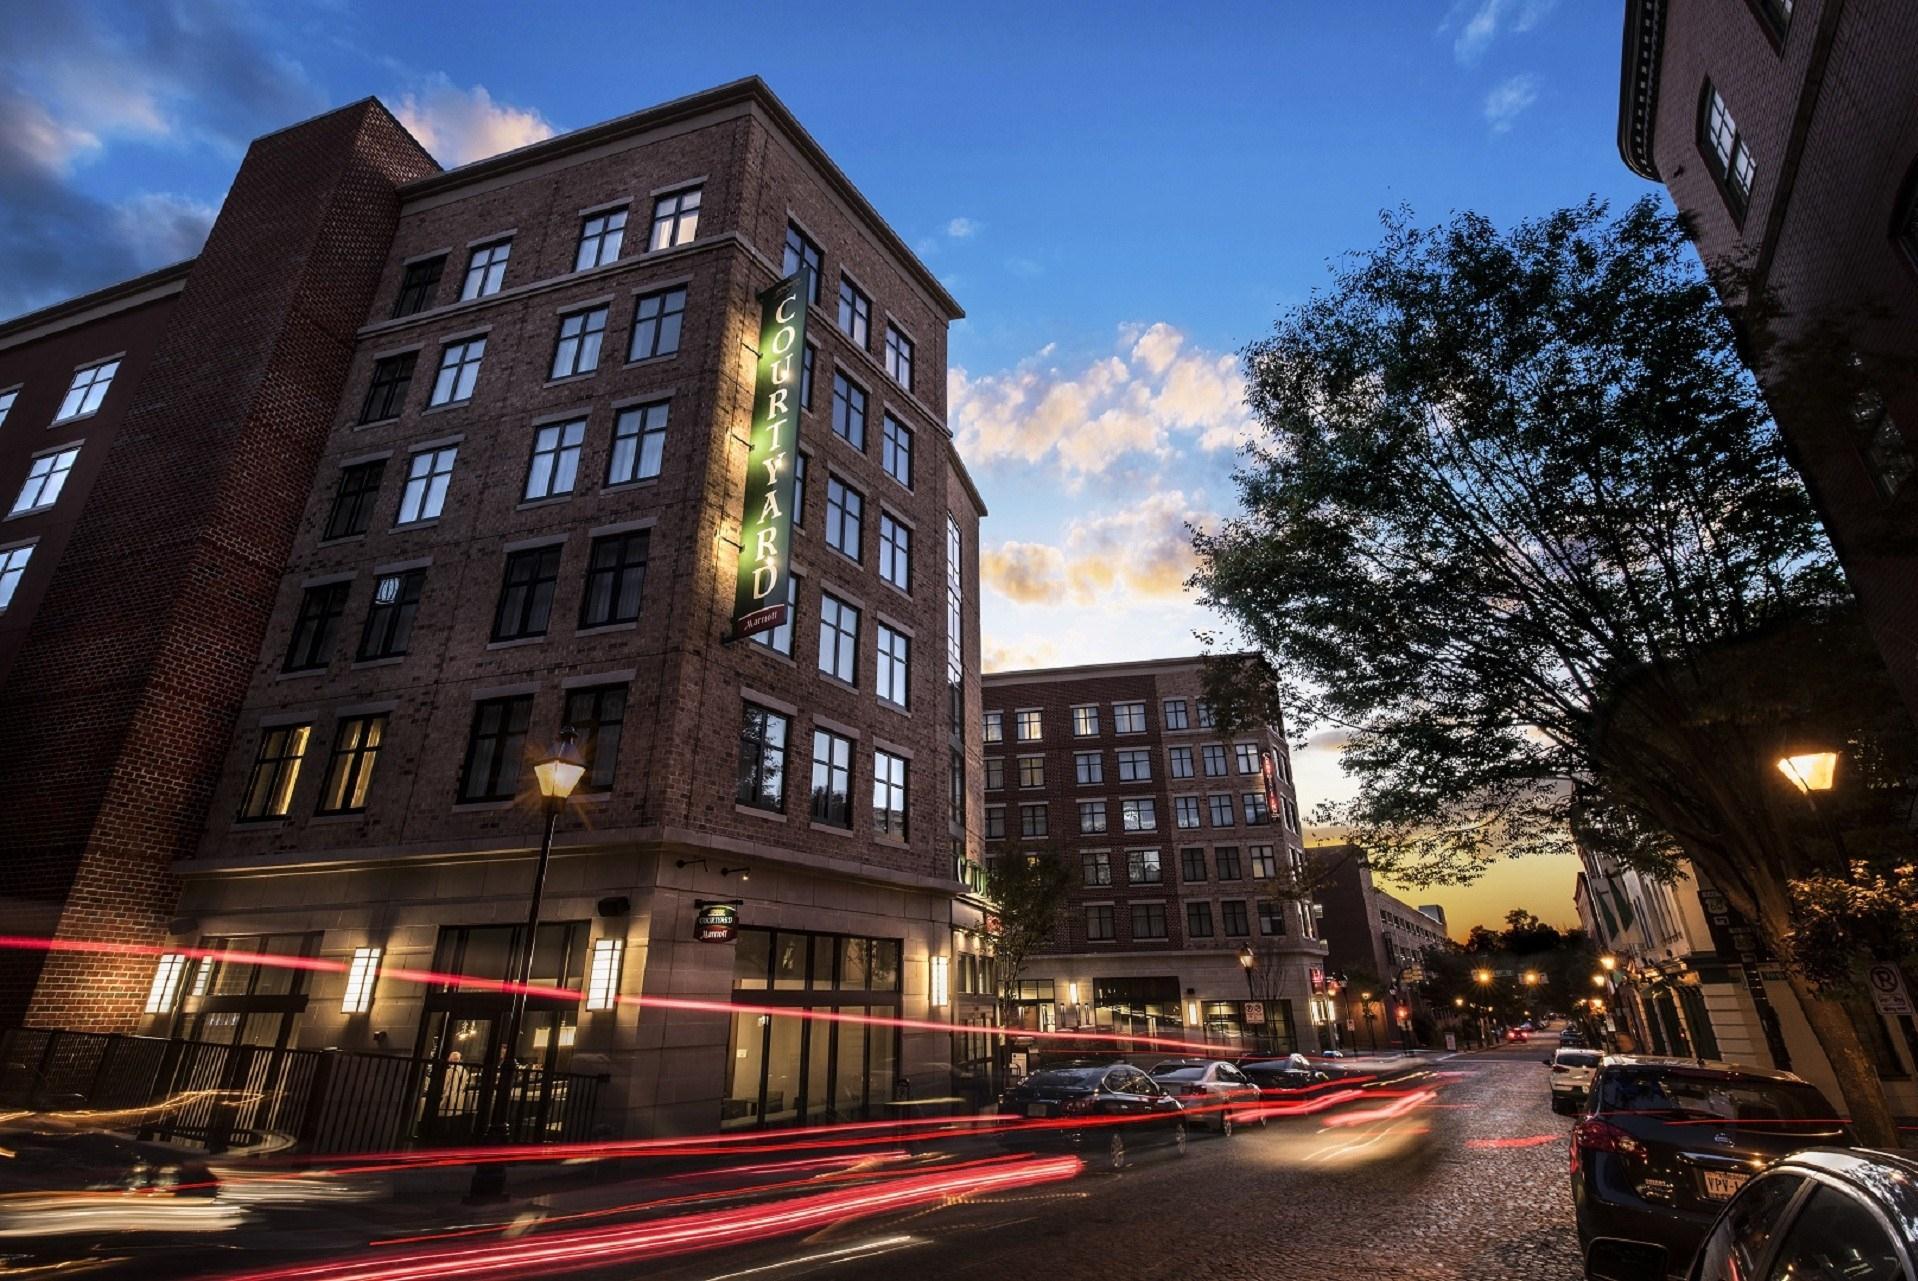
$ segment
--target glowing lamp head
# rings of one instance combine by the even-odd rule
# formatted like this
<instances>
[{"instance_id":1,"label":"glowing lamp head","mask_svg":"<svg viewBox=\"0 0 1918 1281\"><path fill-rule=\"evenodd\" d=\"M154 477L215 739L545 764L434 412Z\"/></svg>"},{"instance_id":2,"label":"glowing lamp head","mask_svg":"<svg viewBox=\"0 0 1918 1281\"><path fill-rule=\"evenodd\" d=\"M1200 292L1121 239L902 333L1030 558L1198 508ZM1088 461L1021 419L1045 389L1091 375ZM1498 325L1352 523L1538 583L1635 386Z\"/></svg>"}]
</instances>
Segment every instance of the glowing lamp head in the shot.
<instances>
[{"instance_id":1,"label":"glowing lamp head","mask_svg":"<svg viewBox=\"0 0 1918 1281\"><path fill-rule=\"evenodd\" d=\"M1837 756L1832 752L1819 752L1779 758L1775 766L1803 793L1827 791L1832 787Z\"/></svg>"},{"instance_id":2,"label":"glowing lamp head","mask_svg":"<svg viewBox=\"0 0 1918 1281\"><path fill-rule=\"evenodd\" d=\"M1456 1007L1463 1008L1466 1003L1463 997L1454 997L1454 1003Z\"/></svg>"},{"instance_id":3,"label":"glowing lamp head","mask_svg":"<svg viewBox=\"0 0 1918 1281\"><path fill-rule=\"evenodd\" d=\"M1609 973L1615 970L1617 963L1615 956L1608 954L1600 957L1599 962L1603 970Z\"/></svg>"},{"instance_id":4,"label":"glowing lamp head","mask_svg":"<svg viewBox=\"0 0 1918 1281\"><path fill-rule=\"evenodd\" d=\"M1372 999L1373 994L1370 990L1360 992L1360 997L1363 1002L1369 1003Z\"/></svg>"},{"instance_id":5,"label":"glowing lamp head","mask_svg":"<svg viewBox=\"0 0 1918 1281\"><path fill-rule=\"evenodd\" d=\"M562 728L551 757L535 765L534 770L542 795L550 799L564 800L570 796L585 772L585 764L577 748L577 736L571 725Z\"/></svg>"},{"instance_id":6,"label":"glowing lamp head","mask_svg":"<svg viewBox=\"0 0 1918 1281\"><path fill-rule=\"evenodd\" d=\"M1606 982L1605 976L1601 974L1594 974L1591 978L1591 982L1594 987L1603 987Z\"/></svg>"},{"instance_id":7,"label":"glowing lamp head","mask_svg":"<svg viewBox=\"0 0 1918 1281\"><path fill-rule=\"evenodd\" d=\"M1238 956L1239 962L1244 969L1248 971L1252 970L1256 964L1256 956L1250 944L1241 947Z\"/></svg>"},{"instance_id":8,"label":"glowing lamp head","mask_svg":"<svg viewBox=\"0 0 1918 1281\"><path fill-rule=\"evenodd\" d=\"M1528 986L1535 986L1540 980L1540 975L1535 971L1526 971L1522 977L1523 983Z\"/></svg>"},{"instance_id":9,"label":"glowing lamp head","mask_svg":"<svg viewBox=\"0 0 1918 1281\"><path fill-rule=\"evenodd\" d=\"M1492 982L1493 976L1492 972L1488 969L1481 968L1474 971L1474 980L1481 985L1488 985Z\"/></svg>"}]
</instances>

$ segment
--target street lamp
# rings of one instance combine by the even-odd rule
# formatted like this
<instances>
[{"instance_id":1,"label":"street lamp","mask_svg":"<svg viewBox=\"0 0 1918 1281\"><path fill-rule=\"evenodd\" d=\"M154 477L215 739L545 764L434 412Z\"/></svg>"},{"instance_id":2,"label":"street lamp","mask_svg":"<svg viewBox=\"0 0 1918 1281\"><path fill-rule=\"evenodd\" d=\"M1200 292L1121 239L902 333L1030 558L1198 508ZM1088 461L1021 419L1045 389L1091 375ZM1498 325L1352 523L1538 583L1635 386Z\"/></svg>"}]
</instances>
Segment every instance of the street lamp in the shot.
<instances>
[{"instance_id":1,"label":"street lamp","mask_svg":"<svg viewBox=\"0 0 1918 1281\"><path fill-rule=\"evenodd\" d=\"M1617 963L1616 957L1610 954L1606 954L1599 957L1599 963L1602 969L1608 974L1612 973L1615 970Z\"/></svg>"},{"instance_id":2,"label":"street lamp","mask_svg":"<svg viewBox=\"0 0 1918 1281\"><path fill-rule=\"evenodd\" d=\"M1606 977L1602 974L1595 974L1591 976L1591 984L1597 988L1603 988L1607 983Z\"/></svg>"},{"instance_id":3,"label":"street lamp","mask_svg":"<svg viewBox=\"0 0 1918 1281\"><path fill-rule=\"evenodd\" d=\"M1817 752L1779 758L1774 764L1803 794L1827 791L1833 786L1837 754L1833 752Z\"/></svg>"},{"instance_id":4,"label":"street lamp","mask_svg":"<svg viewBox=\"0 0 1918 1281\"><path fill-rule=\"evenodd\" d=\"M1371 1005L1373 994L1369 990L1360 992L1368 1033L1368 1049L1375 1053L1377 1048L1376 1037L1374 1029L1374 1016Z\"/></svg>"},{"instance_id":5,"label":"street lamp","mask_svg":"<svg viewBox=\"0 0 1918 1281\"><path fill-rule=\"evenodd\" d=\"M564 805L585 772L585 763L578 750L575 730L569 725L562 728L551 756L535 765L534 771L543 801L545 824L531 892L525 936L517 955L504 1034L493 1053L490 1087L482 1096L482 1111L478 1127L485 1145L511 1142L510 1093L513 1087L514 1059L525 1011L544 890L556 826ZM468 1198L472 1202L497 1201L505 1198L505 1165L497 1162L476 1166Z\"/></svg>"},{"instance_id":6,"label":"street lamp","mask_svg":"<svg viewBox=\"0 0 1918 1281\"><path fill-rule=\"evenodd\" d=\"M1256 1000L1253 973L1257 963L1257 956L1249 943L1242 946L1238 954L1238 960L1244 972L1248 994L1248 1005Z\"/></svg>"}]
</instances>

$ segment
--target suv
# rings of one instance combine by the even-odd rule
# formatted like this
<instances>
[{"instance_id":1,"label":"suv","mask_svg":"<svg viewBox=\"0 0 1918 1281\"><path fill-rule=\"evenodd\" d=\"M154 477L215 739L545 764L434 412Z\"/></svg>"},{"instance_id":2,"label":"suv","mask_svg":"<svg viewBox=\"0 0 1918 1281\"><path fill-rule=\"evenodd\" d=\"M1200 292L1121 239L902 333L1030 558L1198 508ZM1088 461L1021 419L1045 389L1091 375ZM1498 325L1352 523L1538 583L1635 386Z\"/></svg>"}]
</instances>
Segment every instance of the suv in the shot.
<instances>
[{"instance_id":1,"label":"suv","mask_svg":"<svg viewBox=\"0 0 1918 1281\"><path fill-rule=\"evenodd\" d=\"M1574 1112L1586 1099L1595 1071L1603 1057L1598 1051L1581 1048L1569 1048L1561 1046L1542 1062L1551 1068L1550 1095L1552 1111L1561 1115Z\"/></svg>"},{"instance_id":2,"label":"suv","mask_svg":"<svg viewBox=\"0 0 1918 1281\"><path fill-rule=\"evenodd\" d=\"M1721 1208L1754 1173L1798 1149L1818 1145L1852 1146L1855 1141L1840 1115L1814 1086L1789 1073L1712 1061L1611 1055L1601 1061L1590 1087L1586 1114L1572 1131L1571 1181L1580 1245L1590 1259L1594 1242L1640 1242L1663 1248L1673 1267L1686 1264Z\"/></svg>"}]
</instances>

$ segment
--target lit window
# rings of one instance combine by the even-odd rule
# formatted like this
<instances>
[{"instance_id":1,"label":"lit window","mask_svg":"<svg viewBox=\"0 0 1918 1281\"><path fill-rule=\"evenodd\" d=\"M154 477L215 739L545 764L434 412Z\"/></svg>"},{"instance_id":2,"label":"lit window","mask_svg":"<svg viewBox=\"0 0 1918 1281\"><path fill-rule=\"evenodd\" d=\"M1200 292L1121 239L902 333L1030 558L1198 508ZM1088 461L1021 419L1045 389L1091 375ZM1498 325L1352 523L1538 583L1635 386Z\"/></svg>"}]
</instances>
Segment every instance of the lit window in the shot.
<instances>
[{"instance_id":1,"label":"lit window","mask_svg":"<svg viewBox=\"0 0 1918 1281\"><path fill-rule=\"evenodd\" d=\"M587 217L583 220L575 267L575 271L583 271L617 260L623 239L623 234L628 218L628 211L623 208Z\"/></svg>"},{"instance_id":2,"label":"lit window","mask_svg":"<svg viewBox=\"0 0 1918 1281\"><path fill-rule=\"evenodd\" d=\"M913 383L914 343L895 326L889 324L886 331L885 366L888 373L901 387L911 391Z\"/></svg>"},{"instance_id":3,"label":"lit window","mask_svg":"<svg viewBox=\"0 0 1918 1281\"><path fill-rule=\"evenodd\" d=\"M165 953L159 959L144 1009L146 1014L159 1014L170 1013L177 1002L182 988L188 957L179 953Z\"/></svg>"},{"instance_id":4,"label":"lit window","mask_svg":"<svg viewBox=\"0 0 1918 1281\"><path fill-rule=\"evenodd\" d=\"M387 720L386 714L345 718L339 722L318 809L321 814L350 814L364 811Z\"/></svg>"},{"instance_id":5,"label":"lit window","mask_svg":"<svg viewBox=\"0 0 1918 1281\"><path fill-rule=\"evenodd\" d=\"M9 606L32 553L33 543L0 550L0 611Z\"/></svg>"},{"instance_id":6,"label":"lit window","mask_svg":"<svg viewBox=\"0 0 1918 1281\"><path fill-rule=\"evenodd\" d=\"M944 1007L950 1004L950 958L941 955L930 958L930 987L929 1004L936 1008Z\"/></svg>"},{"instance_id":7,"label":"lit window","mask_svg":"<svg viewBox=\"0 0 1918 1281\"><path fill-rule=\"evenodd\" d=\"M594 941L590 962L585 1005L586 1010L596 1012L613 1009L617 1002L623 965L624 939L602 937Z\"/></svg>"},{"instance_id":8,"label":"lit window","mask_svg":"<svg viewBox=\"0 0 1918 1281\"><path fill-rule=\"evenodd\" d=\"M290 811L292 797L311 730L311 725L290 725L264 729L243 798L239 817L243 820L262 820L284 818Z\"/></svg>"},{"instance_id":9,"label":"lit window","mask_svg":"<svg viewBox=\"0 0 1918 1281\"><path fill-rule=\"evenodd\" d=\"M121 363L116 359L80 369L75 374L55 420L57 422L97 412Z\"/></svg>"},{"instance_id":10,"label":"lit window","mask_svg":"<svg viewBox=\"0 0 1918 1281\"><path fill-rule=\"evenodd\" d=\"M341 1005L342 1014L361 1015L370 1012L382 951L380 947L367 946L355 949L349 968Z\"/></svg>"},{"instance_id":11,"label":"lit window","mask_svg":"<svg viewBox=\"0 0 1918 1281\"><path fill-rule=\"evenodd\" d=\"M75 462L79 451L78 447L71 447L44 454L32 460L28 473L11 512L12 516L45 509L54 505Z\"/></svg>"},{"instance_id":12,"label":"lit window","mask_svg":"<svg viewBox=\"0 0 1918 1281\"><path fill-rule=\"evenodd\" d=\"M510 238L478 247L471 251L460 297L462 301L488 296L501 290L511 246Z\"/></svg>"},{"instance_id":13,"label":"lit window","mask_svg":"<svg viewBox=\"0 0 1918 1281\"><path fill-rule=\"evenodd\" d=\"M697 236L702 192L700 188L694 187L662 196L655 200L649 246L651 250L659 250L689 243Z\"/></svg>"},{"instance_id":14,"label":"lit window","mask_svg":"<svg viewBox=\"0 0 1918 1281\"><path fill-rule=\"evenodd\" d=\"M554 380L594 372L597 367L609 309L602 306L562 317L550 375Z\"/></svg>"},{"instance_id":15,"label":"lit window","mask_svg":"<svg viewBox=\"0 0 1918 1281\"><path fill-rule=\"evenodd\" d=\"M1042 715L1038 709L1017 710L1015 729L1017 740L1022 742L1039 740L1042 735Z\"/></svg>"},{"instance_id":16,"label":"lit window","mask_svg":"<svg viewBox=\"0 0 1918 1281\"><path fill-rule=\"evenodd\" d=\"M428 407L464 402L472 397L487 341L482 337L451 343L444 347Z\"/></svg>"},{"instance_id":17,"label":"lit window","mask_svg":"<svg viewBox=\"0 0 1918 1281\"><path fill-rule=\"evenodd\" d=\"M678 352L687 297L687 289L681 287L641 295L636 301L628 359L634 361L672 355Z\"/></svg>"}]
</instances>

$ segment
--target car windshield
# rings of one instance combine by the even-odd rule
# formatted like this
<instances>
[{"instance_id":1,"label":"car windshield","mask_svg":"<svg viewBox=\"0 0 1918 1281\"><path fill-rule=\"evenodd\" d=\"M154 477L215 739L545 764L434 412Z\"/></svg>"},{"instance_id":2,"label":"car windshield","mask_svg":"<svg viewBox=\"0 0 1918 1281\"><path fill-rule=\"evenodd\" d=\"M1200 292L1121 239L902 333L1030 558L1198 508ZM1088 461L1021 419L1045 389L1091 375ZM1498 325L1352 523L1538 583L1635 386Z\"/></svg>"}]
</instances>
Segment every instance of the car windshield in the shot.
<instances>
[{"instance_id":1,"label":"car windshield","mask_svg":"<svg viewBox=\"0 0 1918 1281\"><path fill-rule=\"evenodd\" d=\"M1026 1078L1022 1084L1028 1087L1044 1088L1065 1087L1093 1088L1108 1069L1101 1067L1088 1068L1050 1069L1034 1073Z\"/></svg>"},{"instance_id":2,"label":"car windshield","mask_svg":"<svg viewBox=\"0 0 1918 1281\"><path fill-rule=\"evenodd\" d=\"M1835 1120L1832 1107L1814 1087L1800 1083L1731 1079L1723 1076L1676 1073L1655 1069L1614 1071L1604 1078L1600 1099L1604 1111L1646 1112L1738 1123Z\"/></svg>"},{"instance_id":3,"label":"car windshield","mask_svg":"<svg viewBox=\"0 0 1918 1281\"><path fill-rule=\"evenodd\" d=\"M1206 1065L1204 1062L1196 1063L1186 1060L1167 1060L1156 1065L1148 1070L1148 1075L1157 1077L1184 1070L1202 1071Z\"/></svg>"},{"instance_id":4,"label":"car windshield","mask_svg":"<svg viewBox=\"0 0 1918 1281\"><path fill-rule=\"evenodd\" d=\"M1156 1080L1195 1081L1204 1077L1206 1070L1205 1066L1182 1066L1166 1069L1154 1070L1150 1075Z\"/></svg>"},{"instance_id":5,"label":"car windshield","mask_svg":"<svg viewBox=\"0 0 1918 1281\"><path fill-rule=\"evenodd\" d=\"M1596 1051L1575 1051L1559 1050L1556 1056L1557 1063L1567 1066L1578 1067L1589 1067L1596 1066L1601 1057Z\"/></svg>"}]
</instances>

